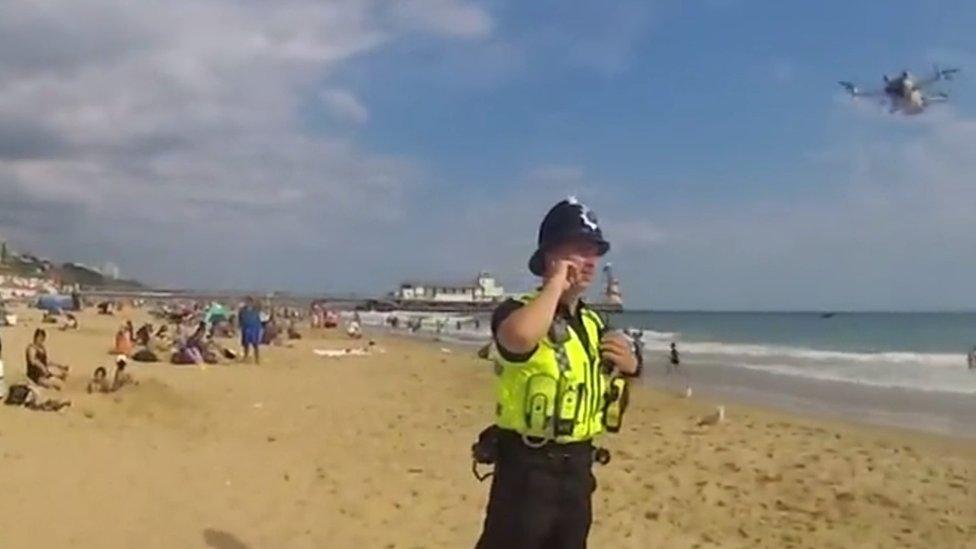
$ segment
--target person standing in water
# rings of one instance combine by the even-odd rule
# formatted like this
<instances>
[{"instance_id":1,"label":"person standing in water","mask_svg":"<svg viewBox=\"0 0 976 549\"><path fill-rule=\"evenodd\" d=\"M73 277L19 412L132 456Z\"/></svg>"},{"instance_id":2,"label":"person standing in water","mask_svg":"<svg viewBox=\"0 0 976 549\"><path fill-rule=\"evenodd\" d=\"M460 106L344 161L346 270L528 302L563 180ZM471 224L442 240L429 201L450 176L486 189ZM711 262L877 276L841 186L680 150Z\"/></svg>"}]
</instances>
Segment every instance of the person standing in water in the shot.
<instances>
[{"instance_id":1,"label":"person standing in water","mask_svg":"<svg viewBox=\"0 0 976 549\"><path fill-rule=\"evenodd\" d=\"M592 520L591 496L597 485L591 470L595 458L607 463L609 453L593 446L593 438L605 431L618 431L627 399L626 385L621 376L635 373L638 367L632 344L621 332L610 330L601 315L580 300L598 272L599 259L610 249L592 212L574 198L557 203L544 218L539 231L538 248L529 261L529 271L543 279L538 292L501 303L493 314L492 329L498 369L496 423L483 431L473 451L476 461L495 464L484 527L476 549L585 549Z\"/></svg>"},{"instance_id":2,"label":"person standing in water","mask_svg":"<svg viewBox=\"0 0 976 549\"><path fill-rule=\"evenodd\" d=\"M680 364L680 357L678 351L676 347L676 343L672 342L670 345L669 361L669 365L667 373L677 372L679 368Z\"/></svg>"}]
</instances>

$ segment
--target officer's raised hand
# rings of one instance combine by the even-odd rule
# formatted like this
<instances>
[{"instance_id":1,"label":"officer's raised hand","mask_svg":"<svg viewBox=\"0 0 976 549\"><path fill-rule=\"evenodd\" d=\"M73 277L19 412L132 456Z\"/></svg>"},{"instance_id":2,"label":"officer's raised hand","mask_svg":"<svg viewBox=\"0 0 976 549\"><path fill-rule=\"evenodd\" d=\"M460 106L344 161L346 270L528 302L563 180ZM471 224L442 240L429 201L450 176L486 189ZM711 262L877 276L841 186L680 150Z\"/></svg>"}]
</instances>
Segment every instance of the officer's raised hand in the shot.
<instances>
[{"instance_id":1,"label":"officer's raised hand","mask_svg":"<svg viewBox=\"0 0 976 549\"><path fill-rule=\"evenodd\" d=\"M546 270L544 287L553 286L558 290L561 296L565 293L576 288L578 285L580 277L580 271L579 262L573 259L552 259L549 263Z\"/></svg>"},{"instance_id":2,"label":"officer's raised hand","mask_svg":"<svg viewBox=\"0 0 976 549\"><path fill-rule=\"evenodd\" d=\"M634 352L632 343L624 334L618 331L608 331L602 336L600 344L601 356L603 361L612 363L620 373L633 375L637 373L638 363L637 358Z\"/></svg>"}]
</instances>

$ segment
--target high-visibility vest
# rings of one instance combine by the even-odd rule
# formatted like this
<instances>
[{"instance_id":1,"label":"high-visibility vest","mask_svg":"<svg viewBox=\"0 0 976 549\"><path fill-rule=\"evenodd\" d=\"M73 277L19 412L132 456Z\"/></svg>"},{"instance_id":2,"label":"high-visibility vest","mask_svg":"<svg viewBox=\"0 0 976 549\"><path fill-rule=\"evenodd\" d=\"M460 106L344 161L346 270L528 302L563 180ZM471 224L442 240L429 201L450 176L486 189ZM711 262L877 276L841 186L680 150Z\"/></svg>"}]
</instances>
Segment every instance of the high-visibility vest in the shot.
<instances>
[{"instance_id":1,"label":"high-visibility vest","mask_svg":"<svg viewBox=\"0 0 976 549\"><path fill-rule=\"evenodd\" d=\"M552 341L552 330L539 343L532 355L525 362L510 362L502 356L495 357L498 366L496 423L499 427L521 433L527 440L544 441L553 440L559 443L589 440L604 431L604 409L612 380L601 370L599 345L600 337L605 325L599 314L584 305L580 309L582 325L586 331L588 346L572 326L566 325L566 338L562 344ZM523 303L528 303L536 296L528 295L517 299Z\"/></svg>"}]
</instances>

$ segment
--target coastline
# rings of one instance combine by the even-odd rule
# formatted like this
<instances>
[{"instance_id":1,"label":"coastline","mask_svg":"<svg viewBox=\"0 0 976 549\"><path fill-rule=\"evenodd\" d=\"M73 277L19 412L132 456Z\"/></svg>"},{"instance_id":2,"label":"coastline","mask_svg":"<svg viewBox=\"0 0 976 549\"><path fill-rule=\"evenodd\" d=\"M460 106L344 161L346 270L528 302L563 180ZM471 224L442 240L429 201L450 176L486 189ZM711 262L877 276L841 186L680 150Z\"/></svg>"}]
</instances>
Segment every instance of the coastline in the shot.
<instances>
[{"instance_id":1,"label":"coastline","mask_svg":"<svg viewBox=\"0 0 976 549\"><path fill-rule=\"evenodd\" d=\"M976 438L976 398L969 394L887 387L843 381L816 379L686 359L682 364L683 372L687 373L694 393L712 400L766 408L801 416L837 420L864 426L895 427L949 437ZM450 329L439 335L426 330L413 333L373 325L373 329L388 336L473 350L490 341L467 333L453 333ZM665 362L660 351L645 350L644 375L636 382L667 393L678 394L684 390L685 380L679 375L665 376Z\"/></svg>"}]
</instances>

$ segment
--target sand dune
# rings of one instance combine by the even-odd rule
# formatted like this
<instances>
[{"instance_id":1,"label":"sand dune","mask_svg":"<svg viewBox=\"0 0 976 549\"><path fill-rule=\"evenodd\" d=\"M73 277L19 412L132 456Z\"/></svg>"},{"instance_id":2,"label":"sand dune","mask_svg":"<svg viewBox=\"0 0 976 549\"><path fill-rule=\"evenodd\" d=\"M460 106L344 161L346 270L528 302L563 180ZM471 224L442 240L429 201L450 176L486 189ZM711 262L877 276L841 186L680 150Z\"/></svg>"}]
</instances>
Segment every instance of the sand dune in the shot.
<instances>
[{"instance_id":1,"label":"sand dune","mask_svg":"<svg viewBox=\"0 0 976 549\"><path fill-rule=\"evenodd\" d=\"M65 393L75 405L56 414L0 406L0 547L214 547L218 548L347 547L471 547L478 536L488 487L470 476L469 446L492 415L491 366L464 348L443 354L435 344L383 337L384 354L333 359L316 356L312 349L350 346L338 333L311 334L291 348L267 348L262 366L235 364L202 368L134 364L140 385L111 395L86 395L84 378L98 365L110 366L112 334L119 320L84 314L80 332L51 332L49 346L55 359L71 363L74 372ZM609 466L599 467L591 547L965 547L976 539L976 442L960 443L919 434L814 421L725 402L727 420L715 426L696 427L699 419L715 410L715 403L636 388L622 434L601 440L614 454ZM22 377L24 348L40 314L19 312L33 321L1 332L8 379Z\"/></svg>"}]
</instances>

